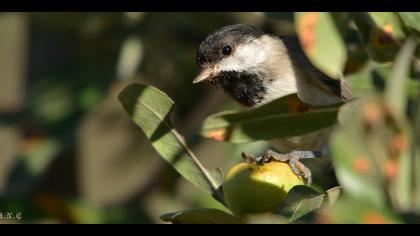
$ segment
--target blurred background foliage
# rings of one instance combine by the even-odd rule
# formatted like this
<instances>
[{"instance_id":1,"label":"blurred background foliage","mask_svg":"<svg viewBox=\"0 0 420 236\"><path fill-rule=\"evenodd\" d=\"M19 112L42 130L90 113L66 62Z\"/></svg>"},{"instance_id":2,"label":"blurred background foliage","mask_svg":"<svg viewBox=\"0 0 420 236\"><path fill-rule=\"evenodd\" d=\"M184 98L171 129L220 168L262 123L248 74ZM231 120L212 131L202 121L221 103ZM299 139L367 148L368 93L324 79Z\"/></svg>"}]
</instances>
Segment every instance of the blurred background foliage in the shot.
<instances>
[{"instance_id":1,"label":"blurred background foliage","mask_svg":"<svg viewBox=\"0 0 420 236\"><path fill-rule=\"evenodd\" d=\"M212 113L236 107L223 92L208 85L193 86L191 82L196 74L195 55L197 47L207 34L225 25L236 23L246 23L261 27L268 32L281 35L293 35L309 26L296 27L305 15L289 13L0 13L0 212L22 212L23 219L19 221L0 220L0 223L10 222L115 223L163 223L159 217L162 213L194 208L213 208L226 210L221 204L183 179L157 154L141 131L127 116L117 99L119 92L130 83L139 82L155 86L166 93L177 103L171 117L174 126L186 139L193 151L208 169L220 168L224 171L241 160L240 152L262 154L268 146L264 141L242 144L221 143L200 137L198 132L204 119ZM410 32L418 36L418 22L410 15L396 15L333 13L323 16L322 20L334 19L335 31L316 30L317 34L336 37L330 44L319 44L313 51L324 50L332 45L341 48L327 58L314 56L322 69L326 60L337 59L337 65L328 67L325 72L333 76L342 71L358 97L384 92L386 82L392 71L392 61ZM409 67L407 119L414 124L418 120L419 76L418 60ZM312 169L316 184L314 188L323 191L338 185L332 166L326 159L306 163ZM333 210L340 212L350 208L345 199ZM330 222L333 211L320 217L318 222ZM390 29L394 29L391 39L382 32ZM342 132L344 141L353 137ZM418 131L413 134L418 139Z\"/></svg>"}]
</instances>

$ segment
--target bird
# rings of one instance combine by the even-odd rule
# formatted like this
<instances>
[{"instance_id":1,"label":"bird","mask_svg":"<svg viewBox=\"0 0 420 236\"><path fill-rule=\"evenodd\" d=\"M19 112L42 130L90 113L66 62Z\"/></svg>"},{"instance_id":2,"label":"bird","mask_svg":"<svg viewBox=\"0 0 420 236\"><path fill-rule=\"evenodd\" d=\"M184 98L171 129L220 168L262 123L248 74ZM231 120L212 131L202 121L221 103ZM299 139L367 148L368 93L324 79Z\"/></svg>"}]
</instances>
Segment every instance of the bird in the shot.
<instances>
[{"instance_id":1,"label":"bird","mask_svg":"<svg viewBox=\"0 0 420 236\"><path fill-rule=\"evenodd\" d=\"M287 35L280 36L267 33L256 27L245 24L234 24L225 26L209 34L198 47L196 59L199 70L198 76L193 80L194 84L205 81L209 81L214 85L221 88L243 107L255 108L268 103L276 99L295 93L302 104L314 107L338 104L353 101L352 90L344 79L333 79L314 66L306 55L297 36ZM275 150L268 149L263 156L256 158L256 163L263 163L275 160L288 163L295 174L306 178L309 185L312 181L311 171L299 160L328 155L328 137L332 130L332 126L307 134L270 140L268 141ZM243 154L243 158L254 159L252 155Z\"/></svg>"}]
</instances>

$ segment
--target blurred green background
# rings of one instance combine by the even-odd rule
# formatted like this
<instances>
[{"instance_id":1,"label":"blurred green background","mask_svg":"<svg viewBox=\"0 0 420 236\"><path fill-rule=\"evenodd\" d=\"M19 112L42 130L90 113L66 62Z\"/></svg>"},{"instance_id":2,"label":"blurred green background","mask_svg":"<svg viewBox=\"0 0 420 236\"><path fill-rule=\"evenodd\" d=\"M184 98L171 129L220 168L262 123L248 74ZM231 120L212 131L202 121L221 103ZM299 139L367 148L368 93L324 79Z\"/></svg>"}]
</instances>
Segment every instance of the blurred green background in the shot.
<instances>
[{"instance_id":1,"label":"blurred green background","mask_svg":"<svg viewBox=\"0 0 420 236\"><path fill-rule=\"evenodd\" d=\"M280 13L269 19L265 13L0 13L0 213L21 213L22 219L15 221L3 220L1 222L125 223L162 223L158 216L165 212L197 207L210 207L223 208L219 203L184 180L158 156L140 130L129 118L117 100L118 93L127 85L135 81L153 85L166 92L177 103L172 119L176 128L184 135L194 151L207 168L212 169L220 167L224 170L240 160L240 151L247 150L254 153L262 152L266 145L264 141L246 146L215 142L198 137L197 131L205 117L217 111L233 107L232 101L220 91L208 85L193 86L191 82L197 72L195 53L200 42L213 30L232 23L249 23L279 34L294 34L293 13Z\"/></svg>"}]
</instances>

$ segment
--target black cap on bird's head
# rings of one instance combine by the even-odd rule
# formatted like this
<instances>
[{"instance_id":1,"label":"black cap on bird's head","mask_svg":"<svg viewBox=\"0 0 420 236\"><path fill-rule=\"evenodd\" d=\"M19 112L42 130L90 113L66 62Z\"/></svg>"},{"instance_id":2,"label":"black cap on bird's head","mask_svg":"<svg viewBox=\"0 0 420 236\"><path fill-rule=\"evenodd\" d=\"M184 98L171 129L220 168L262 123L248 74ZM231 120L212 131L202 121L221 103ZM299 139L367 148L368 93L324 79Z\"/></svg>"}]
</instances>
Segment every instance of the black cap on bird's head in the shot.
<instances>
[{"instance_id":1,"label":"black cap on bird's head","mask_svg":"<svg viewBox=\"0 0 420 236\"><path fill-rule=\"evenodd\" d=\"M197 54L197 63L201 69L200 73L192 83L197 83L206 80L212 80L220 70L218 63L224 59L229 57L234 54L236 49L242 44L260 37L265 34L260 30L252 26L244 24L236 24L232 25L226 26L210 34L200 45Z\"/></svg>"}]
</instances>

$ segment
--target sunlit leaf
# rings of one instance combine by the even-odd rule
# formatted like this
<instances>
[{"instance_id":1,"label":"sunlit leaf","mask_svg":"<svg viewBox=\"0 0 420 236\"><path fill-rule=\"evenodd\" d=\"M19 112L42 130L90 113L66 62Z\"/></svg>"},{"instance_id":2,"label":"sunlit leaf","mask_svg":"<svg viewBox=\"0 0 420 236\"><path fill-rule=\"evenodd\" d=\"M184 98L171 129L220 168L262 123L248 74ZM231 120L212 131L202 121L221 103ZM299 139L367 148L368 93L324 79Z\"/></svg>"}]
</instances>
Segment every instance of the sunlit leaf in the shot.
<instances>
[{"instance_id":1,"label":"sunlit leaf","mask_svg":"<svg viewBox=\"0 0 420 236\"><path fill-rule=\"evenodd\" d=\"M332 106L320 108L310 108L300 103L296 95L290 95L281 98L257 108L245 111L230 111L218 113L211 116L206 119L201 130L201 134L206 137L212 138L218 141L225 141L238 143L262 140L300 135L321 129L335 124L338 108L338 106Z\"/></svg>"},{"instance_id":2,"label":"sunlit leaf","mask_svg":"<svg viewBox=\"0 0 420 236\"><path fill-rule=\"evenodd\" d=\"M326 196L328 201L328 205L329 207L333 206L335 202L336 202L342 191L342 187L338 186L333 188L332 188L326 191Z\"/></svg>"},{"instance_id":3,"label":"sunlit leaf","mask_svg":"<svg viewBox=\"0 0 420 236\"><path fill-rule=\"evenodd\" d=\"M387 82L385 93L385 99L388 106L391 110L396 118L400 119L404 118L407 105L407 91L406 87L408 79L408 73L416 45L415 37L410 37L406 42L397 56L392 73ZM408 151L407 146L410 145L407 136L407 132L395 135L393 145L398 148L401 153L399 154L399 158L396 162L396 167L399 174L396 177L395 182L391 182L390 189L391 189L391 193L395 198L395 204L401 209L408 210L412 208L412 203L410 200L413 195L412 187L413 187L412 181L414 172L413 165L414 167L414 158ZM388 166L392 166L389 163Z\"/></svg>"},{"instance_id":4,"label":"sunlit leaf","mask_svg":"<svg viewBox=\"0 0 420 236\"><path fill-rule=\"evenodd\" d=\"M296 25L299 38L305 52L313 63L317 67L322 71L333 78L339 78L341 77L346 59L346 49L343 40L331 14L326 12L306 12L302 13L296 13Z\"/></svg>"},{"instance_id":5,"label":"sunlit leaf","mask_svg":"<svg viewBox=\"0 0 420 236\"><path fill-rule=\"evenodd\" d=\"M386 101L394 113L401 114L405 112L407 100L406 91L406 82L408 78L408 74L410 66L416 45L415 39L411 37L407 41L402 48L400 52L397 56L392 73L389 79L388 78L385 94Z\"/></svg>"},{"instance_id":6,"label":"sunlit leaf","mask_svg":"<svg viewBox=\"0 0 420 236\"><path fill-rule=\"evenodd\" d=\"M420 32L420 13L418 12L398 12L399 15L402 19L405 25L419 32Z\"/></svg>"},{"instance_id":7,"label":"sunlit leaf","mask_svg":"<svg viewBox=\"0 0 420 236\"><path fill-rule=\"evenodd\" d=\"M403 31L402 24L397 14L392 12L369 12L368 14L379 29L386 33L393 38L399 40L404 39L406 36L405 32Z\"/></svg>"},{"instance_id":8,"label":"sunlit leaf","mask_svg":"<svg viewBox=\"0 0 420 236\"><path fill-rule=\"evenodd\" d=\"M156 151L185 178L207 192L214 195L217 200L222 201L223 197L219 190L221 184L217 179L213 178L209 171L205 169L186 144L183 138L172 126L170 122L169 117L171 111L174 103L166 94L151 86L136 84L132 84L124 89L119 95L119 99L126 111L137 125L142 129L151 142Z\"/></svg>"}]
</instances>

